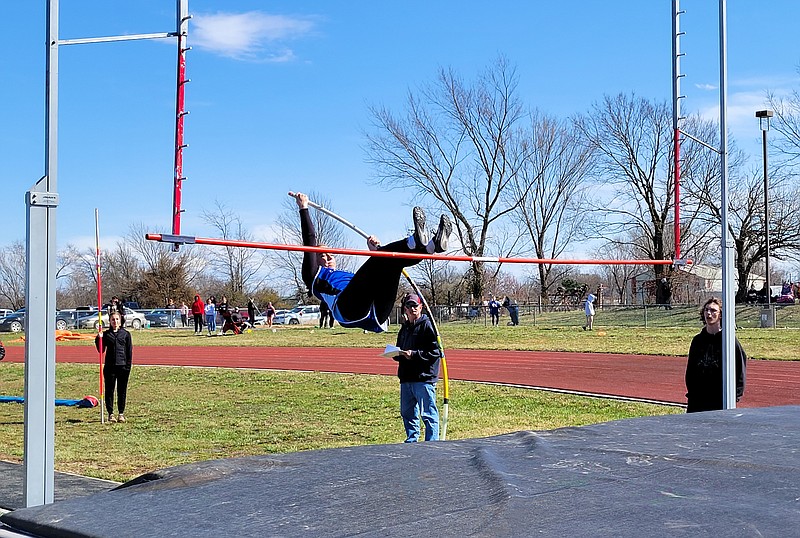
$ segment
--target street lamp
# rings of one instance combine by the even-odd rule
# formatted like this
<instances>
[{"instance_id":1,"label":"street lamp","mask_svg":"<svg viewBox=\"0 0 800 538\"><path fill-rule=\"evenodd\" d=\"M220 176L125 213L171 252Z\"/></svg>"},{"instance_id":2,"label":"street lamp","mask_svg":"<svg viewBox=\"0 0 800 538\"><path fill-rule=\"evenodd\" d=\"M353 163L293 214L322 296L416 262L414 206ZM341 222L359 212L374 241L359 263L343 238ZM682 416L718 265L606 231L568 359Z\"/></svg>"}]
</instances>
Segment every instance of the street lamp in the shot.
<instances>
[{"instance_id":1,"label":"street lamp","mask_svg":"<svg viewBox=\"0 0 800 538\"><path fill-rule=\"evenodd\" d=\"M767 137L767 132L770 126L770 119L775 115L772 110L755 111L755 117L759 119L759 126L762 132L763 173L764 193L764 213L765 235L765 265L766 305L769 306L771 297L770 278L770 252L769 229L768 177Z\"/></svg>"}]
</instances>

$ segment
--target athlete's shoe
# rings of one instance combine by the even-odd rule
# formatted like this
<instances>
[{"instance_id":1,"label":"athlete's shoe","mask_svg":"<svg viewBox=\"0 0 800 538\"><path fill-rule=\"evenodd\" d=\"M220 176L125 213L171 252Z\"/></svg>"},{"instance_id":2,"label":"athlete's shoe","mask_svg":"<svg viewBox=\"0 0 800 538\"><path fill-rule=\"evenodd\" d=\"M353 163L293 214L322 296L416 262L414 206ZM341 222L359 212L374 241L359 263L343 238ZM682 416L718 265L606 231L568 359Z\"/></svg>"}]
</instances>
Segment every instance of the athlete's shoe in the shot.
<instances>
[{"instance_id":1,"label":"athlete's shoe","mask_svg":"<svg viewBox=\"0 0 800 538\"><path fill-rule=\"evenodd\" d=\"M434 251L437 253L446 252L448 245L448 239L452 231L452 223L447 215L443 214L440 218L439 226L433 238L434 246Z\"/></svg>"},{"instance_id":2,"label":"athlete's shoe","mask_svg":"<svg viewBox=\"0 0 800 538\"><path fill-rule=\"evenodd\" d=\"M126 421L126 419L123 414L119 414L118 417L118 422L123 423L127 422Z\"/></svg>"},{"instance_id":3,"label":"athlete's shoe","mask_svg":"<svg viewBox=\"0 0 800 538\"><path fill-rule=\"evenodd\" d=\"M116 423L117 422L117 418L112 414L110 414L109 417L109 422L114 423Z\"/></svg>"},{"instance_id":4,"label":"athlete's shoe","mask_svg":"<svg viewBox=\"0 0 800 538\"><path fill-rule=\"evenodd\" d=\"M425 250L429 240L425 225L426 225L426 219L424 211L421 207L414 207L412 214L414 225L414 232L415 250Z\"/></svg>"}]
</instances>

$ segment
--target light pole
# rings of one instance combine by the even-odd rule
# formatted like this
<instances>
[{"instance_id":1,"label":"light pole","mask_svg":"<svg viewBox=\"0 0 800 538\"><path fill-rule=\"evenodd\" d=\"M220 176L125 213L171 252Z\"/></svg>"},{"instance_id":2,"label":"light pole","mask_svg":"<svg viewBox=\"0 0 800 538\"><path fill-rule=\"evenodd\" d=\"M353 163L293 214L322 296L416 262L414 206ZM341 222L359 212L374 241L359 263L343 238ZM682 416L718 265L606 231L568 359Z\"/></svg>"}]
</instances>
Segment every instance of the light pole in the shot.
<instances>
[{"instance_id":1,"label":"light pole","mask_svg":"<svg viewBox=\"0 0 800 538\"><path fill-rule=\"evenodd\" d=\"M770 125L770 118L774 116L773 111L768 110L755 111L755 117L759 119L759 126L762 132L763 173L764 193L764 213L765 235L765 268L766 304L769 308L771 298L770 277L770 251L769 228L768 178L767 136Z\"/></svg>"}]
</instances>

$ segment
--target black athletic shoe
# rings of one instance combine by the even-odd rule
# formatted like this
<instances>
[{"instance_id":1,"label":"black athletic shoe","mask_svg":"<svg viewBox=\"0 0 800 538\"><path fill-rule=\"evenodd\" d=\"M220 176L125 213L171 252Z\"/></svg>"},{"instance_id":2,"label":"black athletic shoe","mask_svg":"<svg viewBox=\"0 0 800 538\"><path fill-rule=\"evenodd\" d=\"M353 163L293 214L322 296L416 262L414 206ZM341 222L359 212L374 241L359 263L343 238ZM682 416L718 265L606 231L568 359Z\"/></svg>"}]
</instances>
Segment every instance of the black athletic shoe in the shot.
<instances>
[{"instance_id":1,"label":"black athletic shoe","mask_svg":"<svg viewBox=\"0 0 800 538\"><path fill-rule=\"evenodd\" d=\"M452 224L448 216L443 214L440 218L439 226L433 238L435 252L438 253L445 252L448 247L448 239L452 232Z\"/></svg>"},{"instance_id":2,"label":"black athletic shoe","mask_svg":"<svg viewBox=\"0 0 800 538\"><path fill-rule=\"evenodd\" d=\"M414 225L414 239L416 246L416 250L424 252L429 241L425 225L426 225L426 219L424 211L421 207L414 207L412 213Z\"/></svg>"}]
</instances>

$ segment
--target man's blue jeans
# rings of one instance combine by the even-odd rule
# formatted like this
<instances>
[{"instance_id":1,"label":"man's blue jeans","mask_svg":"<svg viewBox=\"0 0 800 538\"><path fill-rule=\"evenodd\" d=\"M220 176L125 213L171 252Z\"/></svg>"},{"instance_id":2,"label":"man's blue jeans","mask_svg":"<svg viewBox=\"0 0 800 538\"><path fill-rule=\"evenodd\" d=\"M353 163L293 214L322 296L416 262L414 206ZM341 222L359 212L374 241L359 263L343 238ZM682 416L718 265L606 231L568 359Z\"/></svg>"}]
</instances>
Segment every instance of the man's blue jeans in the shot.
<instances>
[{"instance_id":1,"label":"man's blue jeans","mask_svg":"<svg viewBox=\"0 0 800 538\"><path fill-rule=\"evenodd\" d=\"M422 420L425 426L425 441L433 441L438 440L439 432L439 414L436 399L435 383L415 382L405 382L400 384L400 410L407 436L406 443L417 442L420 436L420 407Z\"/></svg>"}]
</instances>

